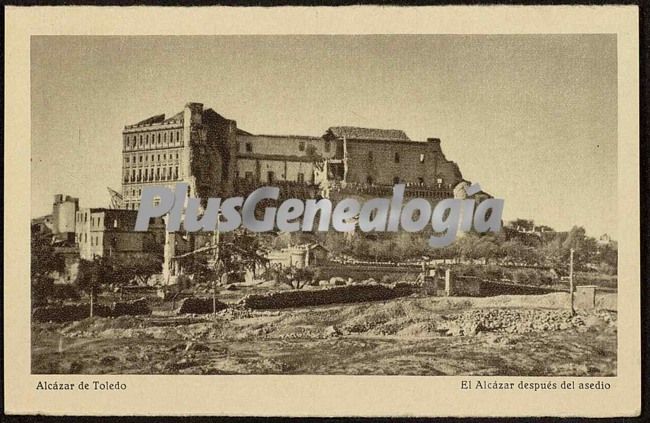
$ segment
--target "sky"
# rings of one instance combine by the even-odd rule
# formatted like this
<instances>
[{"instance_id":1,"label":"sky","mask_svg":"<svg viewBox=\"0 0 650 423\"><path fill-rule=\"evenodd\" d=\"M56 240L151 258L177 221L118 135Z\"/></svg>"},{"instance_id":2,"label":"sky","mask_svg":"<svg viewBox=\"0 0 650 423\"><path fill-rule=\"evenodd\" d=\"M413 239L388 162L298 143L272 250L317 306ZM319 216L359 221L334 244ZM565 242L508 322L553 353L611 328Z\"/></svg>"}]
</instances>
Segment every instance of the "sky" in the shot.
<instances>
[{"instance_id":1,"label":"sky","mask_svg":"<svg viewBox=\"0 0 650 423\"><path fill-rule=\"evenodd\" d=\"M80 207L106 207L111 200L106 187L121 191L121 132L125 126L162 112L171 116L189 102L198 102L237 122L239 128L258 134L322 135L328 127L345 125L403 130L413 139L440 138L445 157L458 163L463 176L496 197L505 199L503 219L527 218L562 231L582 225L592 237L607 233L616 237L617 196L617 56L615 35L465 35L173 36L164 37L34 36L31 42L32 218L50 213L54 195L60 193L80 198Z\"/></svg>"}]
</instances>

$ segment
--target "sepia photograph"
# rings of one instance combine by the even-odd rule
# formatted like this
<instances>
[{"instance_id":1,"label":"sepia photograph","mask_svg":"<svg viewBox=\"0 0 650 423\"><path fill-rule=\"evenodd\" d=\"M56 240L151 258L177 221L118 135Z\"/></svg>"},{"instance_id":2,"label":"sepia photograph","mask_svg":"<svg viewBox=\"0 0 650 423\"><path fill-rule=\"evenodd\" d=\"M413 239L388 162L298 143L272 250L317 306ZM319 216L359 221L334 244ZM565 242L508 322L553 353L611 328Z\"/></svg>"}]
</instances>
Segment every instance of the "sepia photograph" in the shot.
<instances>
[{"instance_id":1,"label":"sepia photograph","mask_svg":"<svg viewBox=\"0 0 650 423\"><path fill-rule=\"evenodd\" d=\"M138 37L33 36L31 41L32 151L32 373L449 375L614 376L617 372L617 151L616 35L430 35ZM443 247L430 247L431 225L415 232L385 229L386 221L366 229L358 213L345 231L330 230L323 210L295 232L275 225L268 231L217 228L188 231L189 207L179 230L169 231L165 216L153 215L145 232L134 228L148 186L173 188L184 183L189 196L202 199L196 218L211 213L207 198L245 197L261 187L279 187L279 196L257 204L256 217L287 199L343 201L394 198L394 187L402 183L404 202L416 197L435 206L446 199L473 200L477 205L496 197L504 200L500 231L482 233L462 223L453 242Z\"/></svg>"}]
</instances>

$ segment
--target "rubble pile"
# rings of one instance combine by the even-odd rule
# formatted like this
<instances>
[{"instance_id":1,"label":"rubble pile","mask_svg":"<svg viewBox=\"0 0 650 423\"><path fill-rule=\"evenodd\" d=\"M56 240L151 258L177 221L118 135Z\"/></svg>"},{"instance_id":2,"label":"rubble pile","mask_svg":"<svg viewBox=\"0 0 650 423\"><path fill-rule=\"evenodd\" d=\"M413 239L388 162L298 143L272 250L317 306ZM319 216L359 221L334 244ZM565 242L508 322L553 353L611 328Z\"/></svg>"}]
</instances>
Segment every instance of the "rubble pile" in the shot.
<instances>
[{"instance_id":1,"label":"rubble pile","mask_svg":"<svg viewBox=\"0 0 650 423\"><path fill-rule=\"evenodd\" d=\"M441 329L446 329L446 336L471 336L483 332L493 332L522 334L531 332L564 330L572 328L589 327L603 323L612 326L616 325L616 314L603 310L589 314L585 313L572 316L570 312L562 310L508 309L478 309L447 316L447 320L441 324Z\"/></svg>"}]
</instances>

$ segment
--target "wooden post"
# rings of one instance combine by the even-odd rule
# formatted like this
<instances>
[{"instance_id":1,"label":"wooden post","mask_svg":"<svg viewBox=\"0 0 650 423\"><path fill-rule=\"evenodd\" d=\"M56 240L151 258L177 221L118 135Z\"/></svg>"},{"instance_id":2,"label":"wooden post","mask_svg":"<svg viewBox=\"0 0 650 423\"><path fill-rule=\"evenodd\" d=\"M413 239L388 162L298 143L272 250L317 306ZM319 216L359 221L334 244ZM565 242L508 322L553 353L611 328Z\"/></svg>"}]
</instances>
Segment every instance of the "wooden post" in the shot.
<instances>
[{"instance_id":1,"label":"wooden post","mask_svg":"<svg viewBox=\"0 0 650 423\"><path fill-rule=\"evenodd\" d=\"M93 280L93 285L91 286L90 299L90 317L92 318L94 314L94 309L93 311L94 305L94 282Z\"/></svg>"},{"instance_id":2,"label":"wooden post","mask_svg":"<svg viewBox=\"0 0 650 423\"><path fill-rule=\"evenodd\" d=\"M575 316L574 297L574 278L573 274L574 258L574 250L572 247L570 250L570 268L569 279L570 285L569 289L570 293L570 302L571 314Z\"/></svg>"}]
</instances>

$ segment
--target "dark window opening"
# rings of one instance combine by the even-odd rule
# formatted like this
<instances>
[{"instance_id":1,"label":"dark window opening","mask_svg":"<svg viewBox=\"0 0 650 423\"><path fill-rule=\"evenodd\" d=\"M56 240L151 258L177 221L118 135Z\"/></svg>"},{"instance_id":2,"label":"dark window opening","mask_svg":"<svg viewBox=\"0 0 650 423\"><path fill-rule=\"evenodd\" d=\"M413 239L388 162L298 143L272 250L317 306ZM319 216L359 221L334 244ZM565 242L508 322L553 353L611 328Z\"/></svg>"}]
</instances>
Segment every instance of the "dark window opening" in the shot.
<instances>
[{"instance_id":1,"label":"dark window opening","mask_svg":"<svg viewBox=\"0 0 650 423\"><path fill-rule=\"evenodd\" d=\"M252 145L251 143L247 143L245 144L246 152L250 152L249 153L253 151Z\"/></svg>"}]
</instances>

